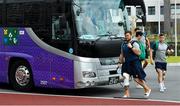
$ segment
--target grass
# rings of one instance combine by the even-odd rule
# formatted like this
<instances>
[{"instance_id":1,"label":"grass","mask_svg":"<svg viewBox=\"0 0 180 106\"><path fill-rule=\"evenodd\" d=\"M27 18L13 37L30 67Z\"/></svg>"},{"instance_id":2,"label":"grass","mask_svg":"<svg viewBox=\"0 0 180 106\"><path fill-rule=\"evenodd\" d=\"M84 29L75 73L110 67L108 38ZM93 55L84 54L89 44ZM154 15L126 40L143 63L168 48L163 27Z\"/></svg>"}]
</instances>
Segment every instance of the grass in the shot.
<instances>
[{"instance_id":1,"label":"grass","mask_svg":"<svg viewBox=\"0 0 180 106\"><path fill-rule=\"evenodd\" d=\"M174 57L176 56L168 56L167 59L167 63L180 63L180 56ZM150 62L150 60L148 59L149 64Z\"/></svg>"},{"instance_id":2,"label":"grass","mask_svg":"<svg viewBox=\"0 0 180 106\"><path fill-rule=\"evenodd\" d=\"M174 57L176 56L168 56L167 58L167 62L170 63L180 63L180 56Z\"/></svg>"}]
</instances>

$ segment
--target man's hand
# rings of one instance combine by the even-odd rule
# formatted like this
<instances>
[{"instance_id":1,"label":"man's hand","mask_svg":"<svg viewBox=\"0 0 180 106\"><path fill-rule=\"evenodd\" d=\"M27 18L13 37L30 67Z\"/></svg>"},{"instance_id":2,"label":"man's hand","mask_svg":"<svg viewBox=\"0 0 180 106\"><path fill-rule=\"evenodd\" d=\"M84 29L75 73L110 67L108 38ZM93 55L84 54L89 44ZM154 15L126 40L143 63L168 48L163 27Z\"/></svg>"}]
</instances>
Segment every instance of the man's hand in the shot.
<instances>
[{"instance_id":1,"label":"man's hand","mask_svg":"<svg viewBox=\"0 0 180 106\"><path fill-rule=\"evenodd\" d=\"M133 47L131 43L128 43L128 47L131 48Z\"/></svg>"},{"instance_id":2,"label":"man's hand","mask_svg":"<svg viewBox=\"0 0 180 106\"><path fill-rule=\"evenodd\" d=\"M150 64L153 65L154 63L154 61L151 57L150 59Z\"/></svg>"},{"instance_id":3,"label":"man's hand","mask_svg":"<svg viewBox=\"0 0 180 106\"><path fill-rule=\"evenodd\" d=\"M167 52L168 56L169 55L174 53L174 50L172 49L168 49Z\"/></svg>"}]
</instances>

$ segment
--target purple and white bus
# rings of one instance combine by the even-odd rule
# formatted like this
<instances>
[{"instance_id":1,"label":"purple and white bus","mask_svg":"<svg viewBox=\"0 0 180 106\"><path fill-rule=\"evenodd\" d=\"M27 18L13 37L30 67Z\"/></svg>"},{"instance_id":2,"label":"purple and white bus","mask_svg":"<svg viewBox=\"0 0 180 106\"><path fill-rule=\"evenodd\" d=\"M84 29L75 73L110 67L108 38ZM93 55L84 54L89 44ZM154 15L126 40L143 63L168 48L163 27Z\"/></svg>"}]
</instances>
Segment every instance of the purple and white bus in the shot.
<instances>
[{"instance_id":1,"label":"purple and white bus","mask_svg":"<svg viewBox=\"0 0 180 106\"><path fill-rule=\"evenodd\" d=\"M126 5L139 5L144 7L144 3L143 0L125 0L0 0L0 83L9 83L15 90L30 90L34 87L60 88L73 89L83 88L101 85L114 84L118 83L120 73L118 73L116 69L120 52L120 46L123 40L124 32L126 30L130 30L130 27L127 12L125 8Z\"/></svg>"}]
</instances>

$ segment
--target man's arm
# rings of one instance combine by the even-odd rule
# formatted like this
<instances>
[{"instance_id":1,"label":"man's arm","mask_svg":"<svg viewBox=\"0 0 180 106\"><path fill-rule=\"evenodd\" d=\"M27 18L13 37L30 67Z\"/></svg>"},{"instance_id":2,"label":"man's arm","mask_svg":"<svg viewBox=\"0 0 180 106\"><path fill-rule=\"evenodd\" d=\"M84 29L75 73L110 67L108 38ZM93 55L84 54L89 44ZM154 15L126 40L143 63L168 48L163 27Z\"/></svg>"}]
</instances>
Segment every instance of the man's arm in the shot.
<instances>
[{"instance_id":1,"label":"man's arm","mask_svg":"<svg viewBox=\"0 0 180 106\"><path fill-rule=\"evenodd\" d=\"M121 52L119 58L119 64L122 64L124 61L124 57L122 49L121 48Z\"/></svg>"},{"instance_id":2,"label":"man's arm","mask_svg":"<svg viewBox=\"0 0 180 106\"><path fill-rule=\"evenodd\" d=\"M148 38L146 38L147 50L151 51L150 50L150 42Z\"/></svg>"},{"instance_id":3,"label":"man's arm","mask_svg":"<svg viewBox=\"0 0 180 106\"><path fill-rule=\"evenodd\" d=\"M141 53L140 49L139 48L139 44L135 42L134 41L133 45L130 43L128 43L128 47L137 55L139 56Z\"/></svg>"},{"instance_id":4,"label":"man's arm","mask_svg":"<svg viewBox=\"0 0 180 106\"><path fill-rule=\"evenodd\" d=\"M153 64L154 64L154 62L153 55L156 55L154 54L153 53L156 45L155 41L154 44L153 42L150 46L150 51L149 49L150 55L150 63Z\"/></svg>"},{"instance_id":5,"label":"man's arm","mask_svg":"<svg viewBox=\"0 0 180 106\"><path fill-rule=\"evenodd\" d=\"M153 55L153 49L151 47L149 51L150 53L150 63L153 64L154 64Z\"/></svg>"}]
</instances>

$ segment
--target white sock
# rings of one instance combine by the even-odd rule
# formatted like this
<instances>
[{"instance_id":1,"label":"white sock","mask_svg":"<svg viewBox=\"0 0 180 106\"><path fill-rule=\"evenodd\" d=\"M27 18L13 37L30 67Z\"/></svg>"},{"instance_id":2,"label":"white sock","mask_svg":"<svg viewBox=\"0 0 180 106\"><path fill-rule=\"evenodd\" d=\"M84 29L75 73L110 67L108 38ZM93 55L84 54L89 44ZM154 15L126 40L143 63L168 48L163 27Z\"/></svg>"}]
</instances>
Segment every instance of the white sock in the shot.
<instances>
[{"instance_id":1,"label":"white sock","mask_svg":"<svg viewBox=\"0 0 180 106\"><path fill-rule=\"evenodd\" d=\"M161 89L163 88L163 83L159 83L160 90Z\"/></svg>"},{"instance_id":2,"label":"white sock","mask_svg":"<svg viewBox=\"0 0 180 106\"><path fill-rule=\"evenodd\" d=\"M162 82L162 86L164 87L164 82Z\"/></svg>"},{"instance_id":3,"label":"white sock","mask_svg":"<svg viewBox=\"0 0 180 106\"><path fill-rule=\"evenodd\" d=\"M164 82L162 83L163 89L166 89Z\"/></svg>"}]
</instances>

